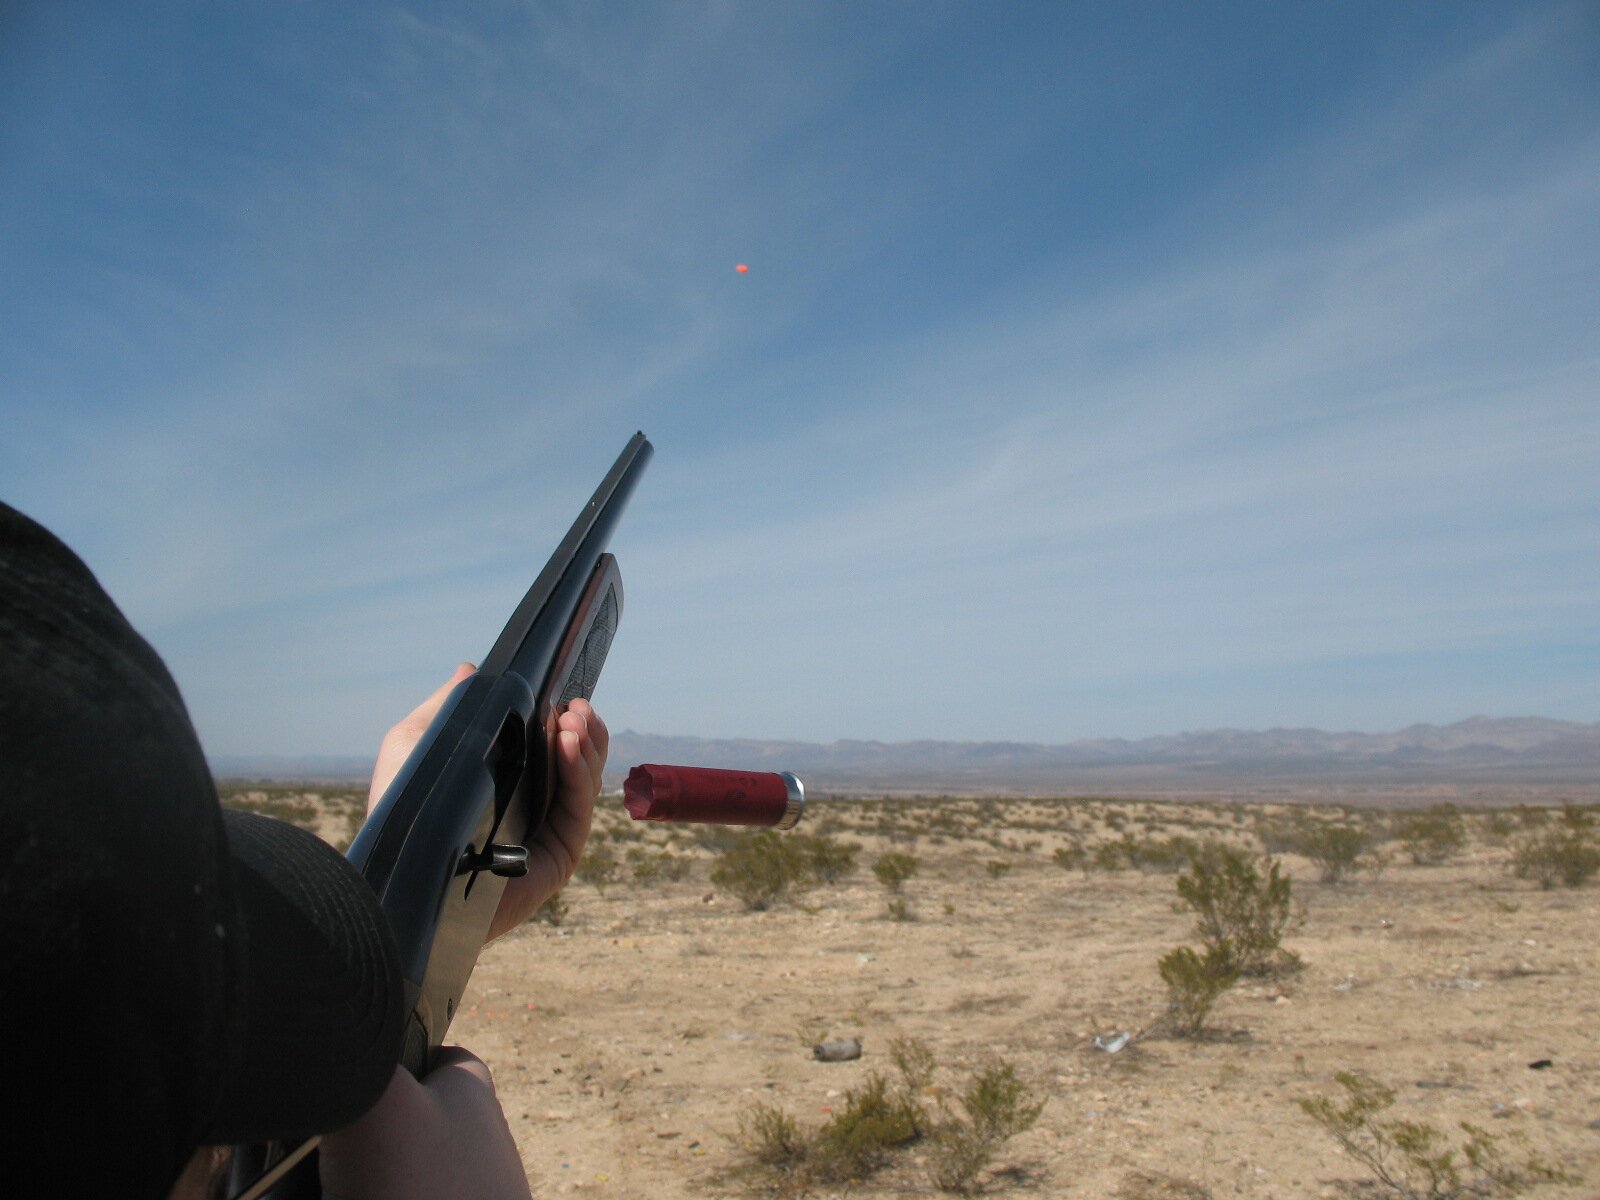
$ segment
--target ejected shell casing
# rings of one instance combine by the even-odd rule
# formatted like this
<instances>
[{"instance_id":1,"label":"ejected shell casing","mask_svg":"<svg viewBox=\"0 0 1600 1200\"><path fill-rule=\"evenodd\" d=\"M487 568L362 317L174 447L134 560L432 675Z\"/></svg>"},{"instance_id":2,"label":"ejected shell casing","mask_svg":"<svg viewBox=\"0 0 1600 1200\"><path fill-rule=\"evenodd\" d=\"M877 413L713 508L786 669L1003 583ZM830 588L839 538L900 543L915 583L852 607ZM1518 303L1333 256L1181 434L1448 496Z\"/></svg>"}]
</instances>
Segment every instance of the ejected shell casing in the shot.
<instances>
[{"instance_id":1,"label":"ejected shell casing","mask_svg":"<svg viewBox=\"0 0 1600 1200\"><path fill-rule=\"evenodd\" d=\"M653 764L632 767L624 786L624 805L634 820L703 823L788 829L796 826L804 811L804 790L800 780L788 772L762 773Z\"/></svg>"},{"instance_id":2,"label":"ejected shell casing","mask_svg":"<svg viewBox=\"0 0 1600 1200\"><path fill-rule=\"evenodd\" d=\"M818 1062L835 1062L852 1061L861 1057L862 1045L859 1039L849 1038L818 1043L813 1046L813 1056Z\"/></svg>"}]
</instances>

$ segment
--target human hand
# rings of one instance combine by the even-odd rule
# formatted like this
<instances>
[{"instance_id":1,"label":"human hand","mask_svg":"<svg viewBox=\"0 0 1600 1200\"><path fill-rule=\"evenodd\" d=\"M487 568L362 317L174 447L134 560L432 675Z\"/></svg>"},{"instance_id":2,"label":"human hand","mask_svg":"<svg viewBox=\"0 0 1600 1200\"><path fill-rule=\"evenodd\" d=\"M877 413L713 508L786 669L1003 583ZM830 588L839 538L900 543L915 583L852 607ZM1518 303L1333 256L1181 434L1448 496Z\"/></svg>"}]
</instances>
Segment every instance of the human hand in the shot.
<instances>
[{"instance_id":1,"label":"human hand","mask_svg":"<svg viewBox=\"0 0 1600 1200\"><path fill-rule=\"evenodd\" d=\"M573 874L587 841L608 750L609 734L605 724L586 699L575 699L558 718L555 745L557 786L546 821L529 839L528 874L508 881L488 933L490 941L517 927L561 889ZM370 787L367 809L369 816L452 689L476 670L472 664L465 662L426 700L387 732L381 744Z\"/></svg>"},{"instance_id":2,"label":"human hand","mask_svg":"<svg viewBox=\"0 0 1600 1200\"><path fill-rule=\"evenodd\" d=\"M447 1046L440 1051L433 1068L420 1082L400 1066L376 1106L351 1126L322 1138L319 1153L319 1170L324 1195L331 1200L404 1200L447 1196L459 1200L499 1200L530 1195L525 1172L486 1063L465 1049Z\"/></svg>"},{"instance_id":3,"label":"human hand","mask_svg":"<svg viewBox=\"0 0 1600 1200\"><path fill-rule=\"evenodd\" d=\"M477 669L473 663L463 663L457 666L449 679L398 723L389 729L381 742L370 784L366 812L369 817L416 745L425 733L447 697L456 685L472 676Z\"/></svg>"}]
</instances>

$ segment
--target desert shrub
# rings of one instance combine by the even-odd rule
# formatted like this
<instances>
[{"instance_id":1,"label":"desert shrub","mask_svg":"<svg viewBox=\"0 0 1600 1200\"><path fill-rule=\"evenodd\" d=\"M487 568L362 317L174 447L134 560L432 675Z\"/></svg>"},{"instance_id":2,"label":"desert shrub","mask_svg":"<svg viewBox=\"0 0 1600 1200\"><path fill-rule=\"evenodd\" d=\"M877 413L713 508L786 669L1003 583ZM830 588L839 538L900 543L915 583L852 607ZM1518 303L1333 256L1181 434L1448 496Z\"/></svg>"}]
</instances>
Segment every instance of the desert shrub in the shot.
<instances>
[{"instance_id":1,"label":"desert shrub","mask_svg":"<svg viewBox=\"0 0 1600 1200\"><path fill-rule=\"evenodd\" d=\"M1089 855L1082 843L1076 840L1056 849L1052 856L1052 862L1066 870L1070 870L1076 868L1081 869L1087 874L1089 866Z\"/></svg>"},{"instance_id":2,"label":"desert shrub","mask_svg":"<svg viewBox=\"0 0 1600 1200\"><path fill-rule=\"evenodd\" d=\"M695 824L685 826L694 844L716 855L723 854L737 846L742 838L748 837L749 833L743 833L735 827L728 826Z\"/></svg>"},{"instance_id":3,"label":"desert shrub","mask_svg":"<svg viewBox=\"0 0 1600 1200\"><path fill-rule=\"evenodd\" d=\"M785 1170L798 1164L805 1154L805 1141L794 1118L778 1106L759 1101L738 1116L738 1140L758 1166Z\"/></svg>"},{"instance_id":4,"label":"desert shrub","mask_svg":"<svg viewBox=\"0 0 1600 1200\"><path fill-rule=\"evenodd\" d=\"M1259 862L1242 851L1213 842L1194 857L1187 872L1180 874L1175 882L1180 905L1196 912L1196 933L1209 953L1224 952L1239 974L1255 977L1271 976L1298 969L1301 960L1281 947L1281 939L1297 919L1293 906L1291 880L1276 859L1266 858Z\"/></svg>"},{"instance_id":5,"label":"desert shrub","mask_svg":"<svg viewBox=\"0 0 1600 1200\"><path fill-rule=\"evenodd\" d=\"M955 1121L948 1127L940 1129L940 1137L930 1146L927 1154L929 1178L939 1190L964 1195L971 1194L976 1178L992 1159L994 1151L980 1139L972 1128Z\"/></svg>"},{"instance_id":6,"label":"desert shrub","mask_svg":"<svg viewBox=\"0 0 1600 1200\"><path fill-rule=\"evenodd\" d=\"M1515 825L1510 815L1504 812L1494 811L1485 815L1482 822L1485 838L1497 844L1504 844L1515 829Z\"/></svg>"},{"instance_id":7,"label":"desert shrub","mask_svg":"<svg viewBox=\"0 0 1600 1200\"><path fill-rule=\"evenodd\" d=\"M911 1037L901 1037L891 1040L889 1047L890 1062L894 1067L905 1090L913 1096L921 1094L932 1082L937 1066L935 1056L925 1043Z\"/></svg>"},{"instance_id":8,"label":"desert shrub","mask_svg":"<svg viewBox=\"0 0 1600 1200\"><path fill-rule=\"evenodd\" d=\"M1524 835L1514 848L1510 868L1517 878L1536 881L1544 889L1554 888L1558 883L1568 887L1579 887L1600 872L1600 851L1585 833L1557 825L1539 832Z\"/></svg>"},{"instance_id":9,"label":"desert shrub","mask_svg":"<svg viewBox=\"0 0 1600 1200\"><path fill-rule=\"evenodd\" d=\"M1125 844L1120 842L1104 841L1097 844L1090 857L1090 861L1094 869L1107 872L1115 872L1127 869L1129 865Z\"/></svg>"},{"instance_id":10,"label":"desert shrub","mask_svg":"<svg viewBox=\"0 0 1600 1200\"><path fill-rule=\"evenodd\" d=\"M1005 1140L1033 1125L1042 1109L1009 1063L999 1062L975 1074L959 1097L960 1114L946 1108L938 1121L922 1103L937 1068L933 1054L921 1042L899 1038L889 1046L893 1075L871 1072L860 1085L847 1091L838 1111L814 1131L803 1131L791 1116L776 1106L758 1103L739 1119L737 1140L747 1156L743 1173L755 1175L771 1191L796 1196L820 1187L852 1185L895 1165L903 1152L913 1146L925 1146L936 1185L965 1194Z\"/></svg>"},{"instance_id":11,"label":"desert shrub","mask_svg":"<svg viewBox=\"0 0 1600 1200\"><path fill-rule=\"evenodd\" d=\"M989 860L985 865L986 872L991 879L999 879L1011 871L1012 865L1009 861L999 860Z\"/></svg>"},{"instance_id":12,"label":"desert shrub","mask_svg":"<svg viewBox=\"0 0 1600 1200\"><path fill-rule=\"evenodd\" d=\"M1202 956L1189 947L1177 947L1159 960L1158 971L1168 991L1167 1025L1179 1037L1197 1037L1218 997L1238 981L1240 973L1233 949L1225 942L1218 946L1209 947Z\"/></svg>"},{"instance_id":13,"label":"desert shrub","mask_svg":"<svg viewBox=\"0 0 1600 1200\"><path fill-rule=\"evenodd\" d=\"M632 864L632 873L635 880L646 883L661 881L680 881L688 877L692 869L693 860L685 855L676 855L667 849L652 853L641 847L631 847L627 853L627 858Z\"/></svg>"},{"instance_id":14,"label":"desert shrub","mask_svg":"<svg viewBox=\"0 0 1600 1200\"><path fill-rule=\"evenodd\" d=\"M1594 832L1596 824L1596 816L1593 806L1580 806L1569 802L1563 805L1559 819L1559 824L1570 832L1587 835Z\"/></svg>"},{"instance_id":15,"label":"desert shrub","mask_svg":"<svg viewBox=\"0 0 1600 1200\"><path fill-rule=\"evenodd\" d=\"M1518 804L1515 810L1519 825L1524 829L1539 829L1548 824L1550 817L1549 810L1525 804Z\"/></svg>"},{"instance_id":16,"label":"desert shrub","mask_svg":"<svg viewBox=\"0 0 1600 1200\"><path fill-rule=\"evenodd\" d=\"M890 851L881 855L874 861L872 869L875 876L891 893L900 893L906 882L917 874L920 867L919 861L912 855L902 852Z\"/></svg>"},{"instance_id":17,"label":"desert shrub","mask_svg":"<svg viewBox=\"0 0 1600 1200\"><path fill-rule=\"evenodd\" d=\"M787 837L769 830L742 835L714 861L710 874L712 884L738 897L747 910L764 910L790 897L792 893L810 885L814 880L810 862L803 849Z\"/></svg>"},{"instance_id":18,"label":"desert shrub","mask_svg":"<svg viewBox=\"0 0 1600 1200\"><path fill-rule=\"evenodd\" d=\"M631 819L618 822L610 826L605 832L604 836L610 840L620 843L639 842L645 839L649 825L644 823L635 823Z\"/></svg>"},{"instance_id":19,"label":"desert shrub","mask_svg":"<svg viewBox=\"0 0 1600 1200\"><path fill-rule=\"evenodd\" d=\"M605 887L616 881L620 868L620 863L608 842L592 840L574 872L579 879L590 884L603 895Z\"/></svg>"},{"instance_id":20,"label":"desert shrub","mask_svg":"<svg viewBox=\"0 0 1600 1200\"><path fill-rule=\"evenodd\" d=\"M990 1163L1004 1142L1035 1124L1046 1102L1035 1100L1010 1063L999 1062L983 1069L958 1098L965 1118L942 1123L929 1149L930 1178L942 1190L964 1195L970 1194L980 1172Z\"/></svg>"},{"instance_id":21,"label":"desert shrub","mask_svg":"<svg viewBox=\"0 0 1600 1200\"><path fill-rule=\"evenodd\" d=\"M1341 881L1345 876L1362 867L1364 855L1368 855L1373 846L1372 837L1366 830L1350 825L1309 821L1294 838L1292 849L1319 867L1321 882L1332 884Z\"/></svg>"},{"instance_id":22,"label":"desert shrub","mask_svg":"<svg viewBox=\"0 0 1600 1200\"><path fill-rule=\"evenodd\" d=\"M888 1165L893 1151L918 1139L928 1130L928 1117L912 1090L906 1087L892 1087L886 1075L871 1072L861 1085L846 1092L841 1110L833 1115L817 1134L812 1151L818 1173L829 1182L840 1182L864 1177Z\"/></svg>"},{"instance_id":23,"label":"desert shrub","mask_svg":"<svg viewBox=\"0 0 1600 1200\"><path fill-rule=\"evenodd\" d=\"M821 882L833 883L853 873L860 848L859 844L842 842L826 834L807 835L790 833L788 837L806 857L812 875Z\"/></svg>"},{"instance_id":24,"label":"desert shrub","mask_svg":"<svg viewBox=\"0 0 1600 1200\"><path fill-rule=\"evenodd\" d=\"M1160 839L1152 837L1137 839L1125 834L1120 842L1123 858L1128 866L1149 873L1171 873L1180 870L1190 859L1197 850L1197 843L1192 839L1181 835Z\"/></svg>"},{"instance_id":25,"label":"desert shrub","mask_svg":"<svg viewBox=\"0 0 1600 1200\"><path fill-rule=\"evenodd\" d=\"M1340 1098L1321 1096L1297 1101L1298 1106L1337 1141L1343 1150L1372 1173L1384 1194L1406 1200L1462 1200L1467 1197L1515 1197L1537 1183L1576 1184L1582 1180L1531 1155L1513 1163L1508 1156L1508 1145L1522 1140L1511 1135L1500 1137L1462 1121L1460 1141L1433 1126L1416 1121L1381 1118L1395 1104L1394 1090L1366 1076L1341 1071L1334 1076L1344 1094Z\"/></svg>"},{"instance_id":26,"label":"desert shrub","mask_svg":"<svg viewBox=\"0 0 1600 1200\"><path fill-rule=\"evenodd\" d=\"M860 1085L847 1091L837 1112L818 1128L805 1133L788 1113L775 1106L759 1103L739 1120L738 1140L749 1157L747 1167L775 1190L788 1194L803 1194L816 1186L834 1185L862 1179L889 1166L896 1151L930 1134L933 1124L918 1098L932 1072L932 1055L921 1049L925 1059L903 1055L895 1060L900 1074L894 1082L880 1072L871 1072Z\"/></svg>"},{"instance_id":27,"label":"desert shrub","mask_svg":"<svg viewBox=\"0 0 1600 1200\"><path fill-rule=\"evenodd\" d=\"M1254 832L1266 854L1274 855L1295 852L1308 823L1303 817L1287 818L1260 817L1255 821Z\"/></svg>"},{"instance_id":28,"label":"desert shrub","mask_svg":"<svg viewBox=\"0 0 1600 1200\"><path fill-rule=\"evenodd\" d=\"M1044 1100L1035 1100L1027 1086L1019 1079L1012 1064L1003 1061L992 1064L980 1071L959 1098L967 1122L984 1141L994 1145L1028 1129L1036 1122L1045 1105Z\"/></svg>"},{"instance_id":29,"label":"desert shrub","mask_svg":"<svg viewBox=\"0 0 1600 1200\"><path fill-rule=\"evenodd\" d=\"M1394 836L1415 865L1436 865L1446 861L1461 851L1468 844L1465 822L1454 805L1442 804L1419 813L1408 814L1395 821Z\"/></svg>"}]
</instances>

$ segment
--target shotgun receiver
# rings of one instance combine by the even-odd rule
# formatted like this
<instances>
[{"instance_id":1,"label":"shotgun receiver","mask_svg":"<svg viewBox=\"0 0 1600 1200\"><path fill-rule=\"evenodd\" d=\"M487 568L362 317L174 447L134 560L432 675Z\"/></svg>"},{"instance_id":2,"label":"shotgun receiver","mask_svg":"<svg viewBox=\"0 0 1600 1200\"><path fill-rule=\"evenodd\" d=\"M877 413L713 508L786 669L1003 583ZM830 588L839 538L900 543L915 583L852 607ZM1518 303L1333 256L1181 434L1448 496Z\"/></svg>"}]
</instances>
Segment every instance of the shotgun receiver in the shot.
<instances>
[{"instance_id":1,"label":"shotgun receiver","mask_svg":"<svg viewBox=\"0 0 1600 1200\"><path fill-rule=\"evenodd\" d=\"M401 1062L417 1077L425 1075L457 1010L508 880L527 871L527 844L543 825L556 790L555 722L571 699L591 697L621 615L621 575L606 546L653 450L641 432L628 443L512 615L476 673L455 687L350 846L347 856L371 885L389 921L398 945L409 1016L401 1052ZM270 1195L275 1199L320 1196L313 1152L319 1138L295 1144L237 1148L231 1177L238 1200Z\"/></svg>"}]
</instances>

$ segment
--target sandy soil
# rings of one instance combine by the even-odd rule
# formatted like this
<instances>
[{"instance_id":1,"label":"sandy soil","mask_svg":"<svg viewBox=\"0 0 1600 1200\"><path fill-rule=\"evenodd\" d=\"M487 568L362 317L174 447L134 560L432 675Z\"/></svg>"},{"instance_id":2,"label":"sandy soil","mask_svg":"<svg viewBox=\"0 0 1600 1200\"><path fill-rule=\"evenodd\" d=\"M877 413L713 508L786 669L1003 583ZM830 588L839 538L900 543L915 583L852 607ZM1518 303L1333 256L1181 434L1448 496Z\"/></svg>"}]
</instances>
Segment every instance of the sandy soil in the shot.
<instances>
[{"instance_id":1,"label":"sandy soil","mask_svg":"<svg viewBox=\"0 0 1600 1200\"><path fill-rule=\"evenodd\" d=\"M994 1197L1333 1197L1360 1194L1365 1172L1295 1106L1296 1098L1334 1093L1334 1071L1364 1071L1398 1090L1394 1114L1450 1129L1467 1120L1586 1178L1578 1187L1540 1186L1533 1195L1600 1197L1600 886L1544 891L1507 874L1508 850L1473 815L1470 849L1444 866L1391 865L1379 875L1325 886L1307 861L1286 855L1305 923L1285 942L1307 965L1286 981L1244 984L1220 999L1202 1041L1143 1036L1115 1055L1094 1048L1091 1036L1154 1026L1165 1004L1156 959L1191 938L1192 916L1175 911L1171 874L1067 872L1050 860L1069 825L1091 840L1108 834L1106 817L1142 837L1219 832L1245 845L1260 805L928 801L840 805L827 824L864 848L855 874L770 912L751 912L707 884L708 849L685 882L569 886L562 926L532 922L486 950L452 1037L490 1061L537 1195L664 1197L755 1194L728 1173L739 1162L738 1117L758 1101L783 1105L804 1124L820 1123L871 1070L886 1070L889 1041L910 1034L934 1050L947 1094L995 1057L1011 1061L1046 1105L1036 1126L1007 1144L981 1184ZM906 888L916 919L892 921L869 863L886 847L915 853L922 871ZM914 1149L900 1169L835 1194L890 1197L931 1192ZM642 832L611 812L602 823L615 849L665 844L660 830ZM864 1042L858 1062L816 1063L809 1047L822 1034Z\"/></svg>"},{"instance_id":2,"label":"sandy soil","mask_svg":"<svg viewBox=\"0 0 1600 1200\"><path fill-rule=\"evenodd\" d=\"M946 835L935 845L916 806L904 806L888 835L843 830L865 847L856 876L801 897L805 907L754 913L702 882L570 888L564 927L529 925L487 952L456 1036L491 1059L538 1191L674 1197L740 1190L721 1176L738 1159L737 1116L757 1100L781 1104L804 1122L820 1122L868 1071L888 1069L884 1050L894 1036L914 1035L933 1049L952 1088L994 1055L1010 1059L1048 1104L1038 1125L1012 1142L985 1183L992 1195L1110 1196L1163 1174L1218 1196L1332 1196L1364 1173L1294 1106L1294 1098L1332 1091L1335 1070L1367 1071L1400 1090L1395 1112L1446 1128L1463 1119L1524 1136L1549 1159L1584 1174L1593 1186L1549 1191L1600 1196L1600 1051L1600 956L1592 933L1600 908L1596 889L1542 891L1507 877L1504 850L1479 841L1457 862L1437 867L1392 866L1376 879L1321 886L1309 864L1290 858L1306 923L1288 943L1309 965L1290 981L1241 987L1218 1003L1212 1040L1142 1039L1115 1056L1092 1048L1091 1035L1151 1026L1165 1003L1154 962L1189 936L1192 917L1174 912L1170 875L1070 873L1051 863L1058 814L1087 808L1000 804L1000 845ZM884 891L864 866L891 841L924 863L909 889L917 920L888 920ZM1233 828L1232 811L1165 805L1117 807L1164 837L1194 823ZM861 1039L866 1053L855 1063L815 1063L809 1044L822 1032ZM894 1195L927 1190L911 1160L903 1173L852 1191ZM993 878L987 862L1012 864Z\"/></svg>"}]
</instances>

